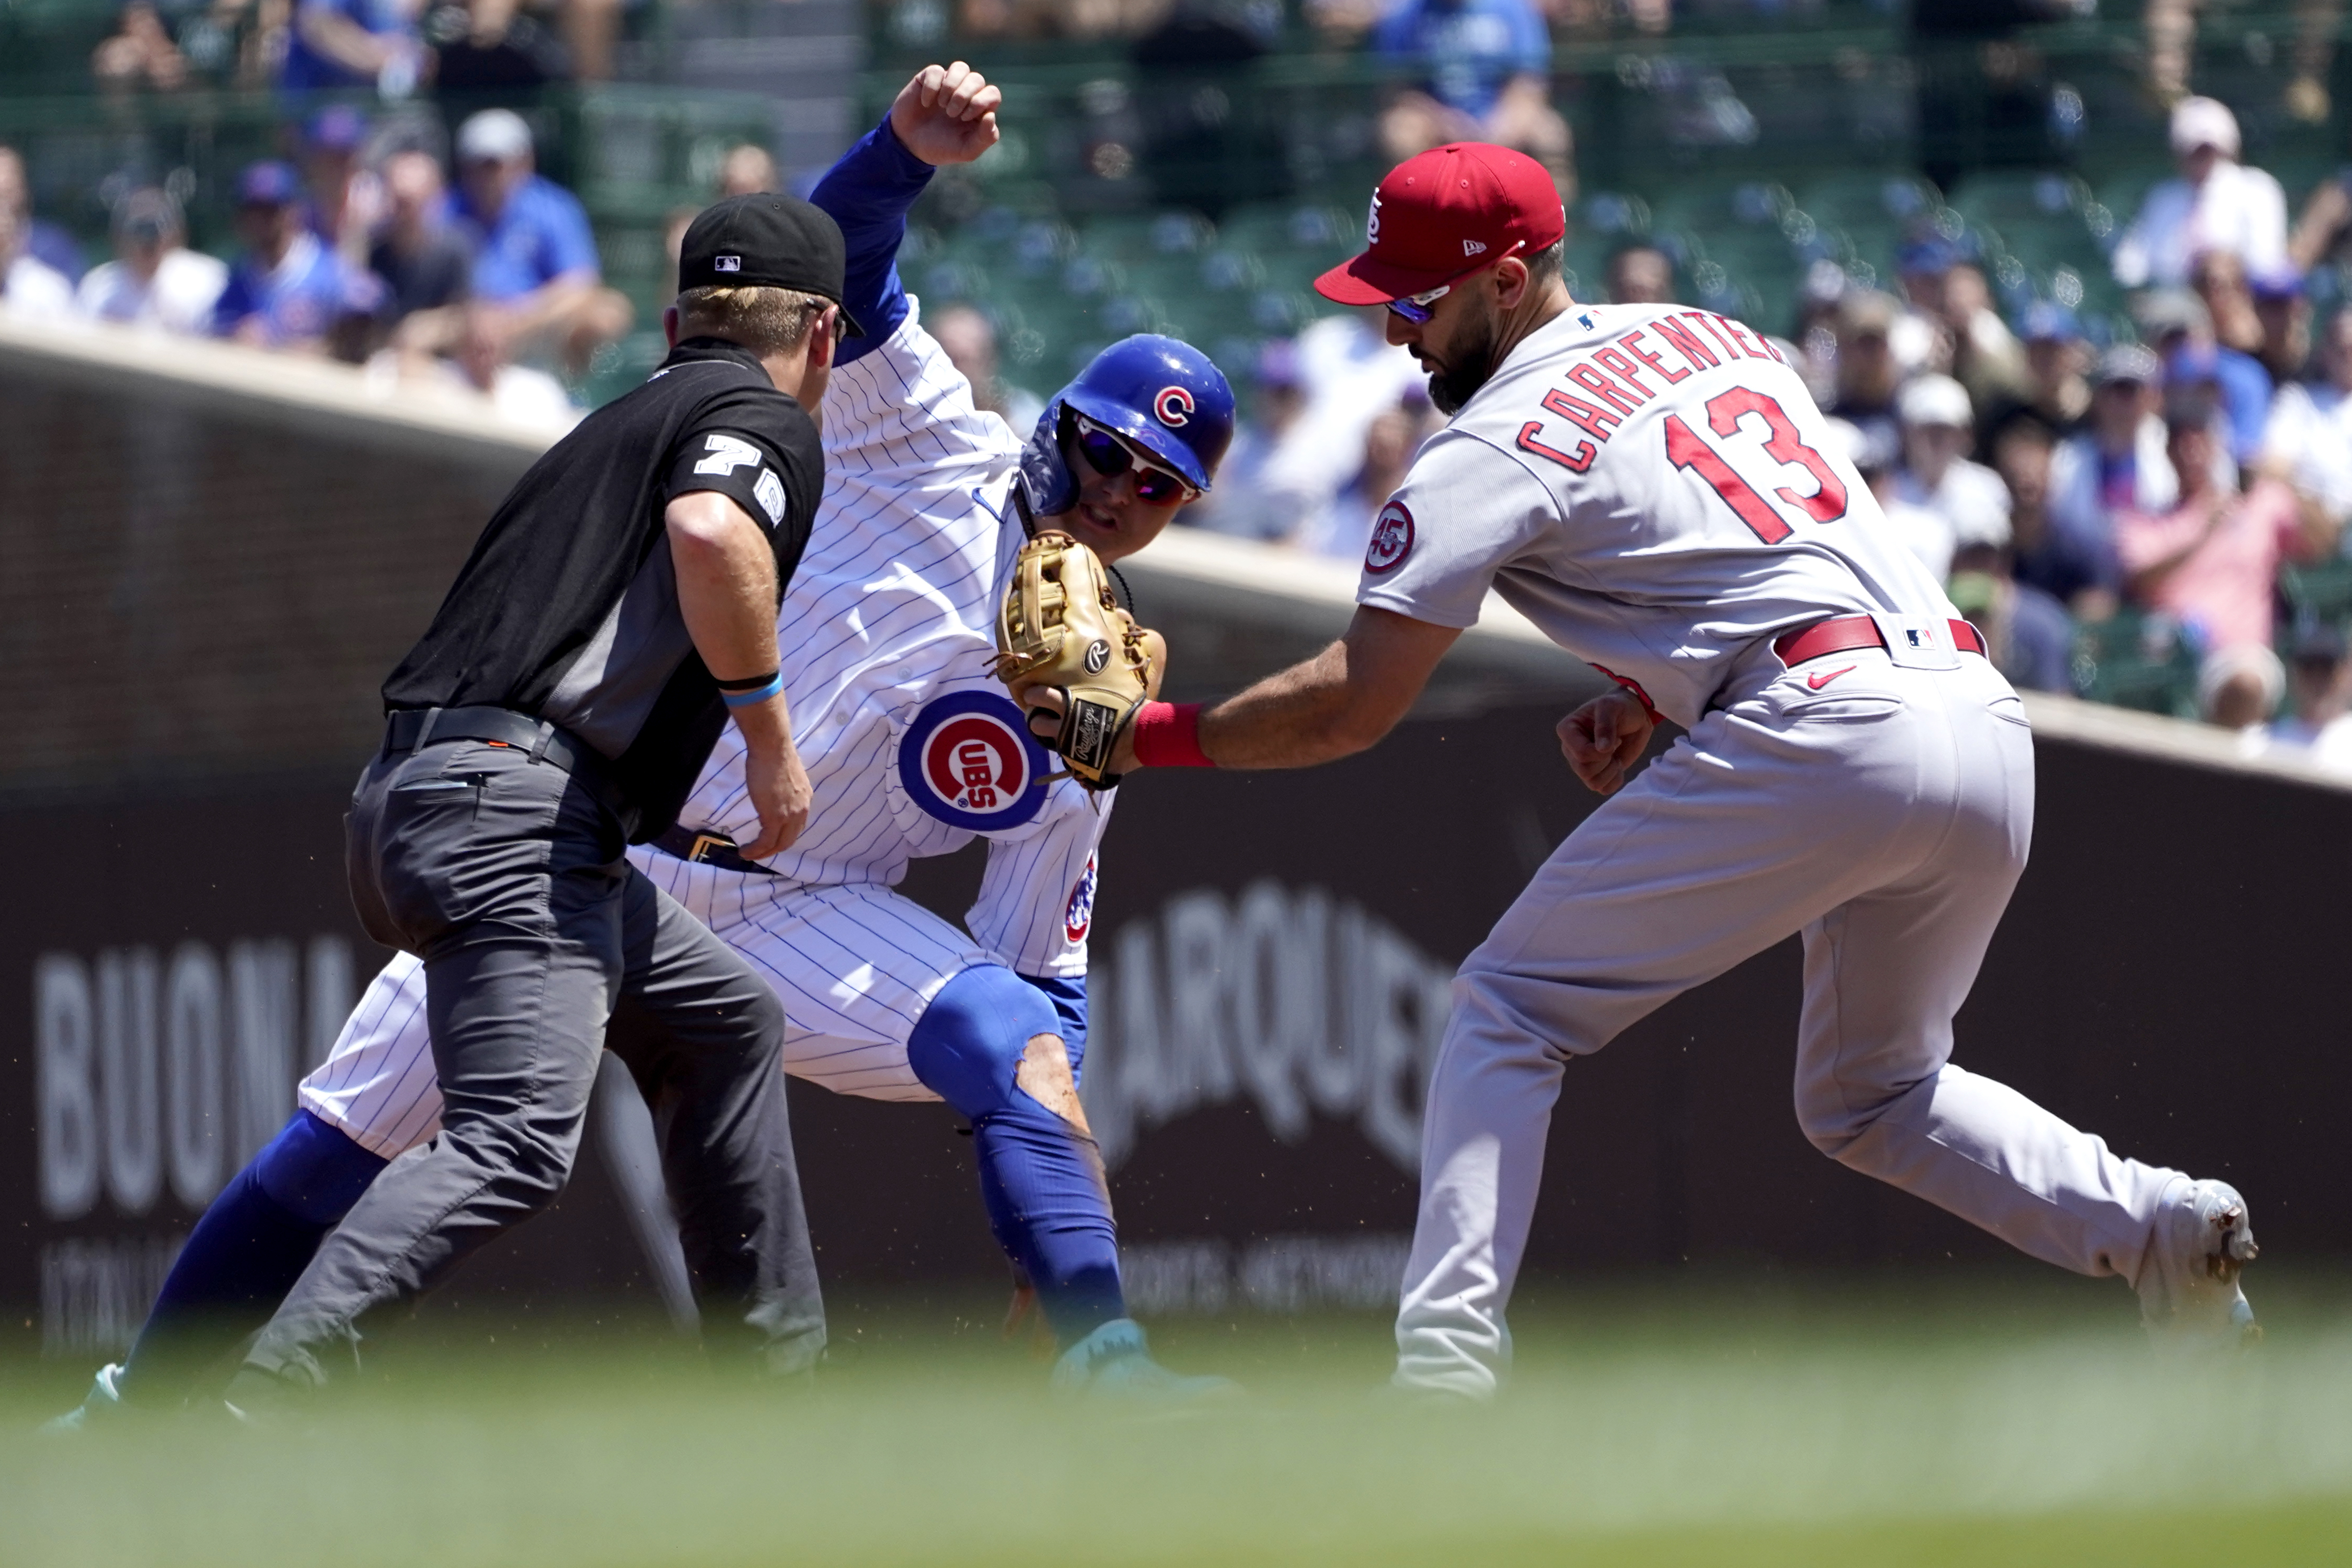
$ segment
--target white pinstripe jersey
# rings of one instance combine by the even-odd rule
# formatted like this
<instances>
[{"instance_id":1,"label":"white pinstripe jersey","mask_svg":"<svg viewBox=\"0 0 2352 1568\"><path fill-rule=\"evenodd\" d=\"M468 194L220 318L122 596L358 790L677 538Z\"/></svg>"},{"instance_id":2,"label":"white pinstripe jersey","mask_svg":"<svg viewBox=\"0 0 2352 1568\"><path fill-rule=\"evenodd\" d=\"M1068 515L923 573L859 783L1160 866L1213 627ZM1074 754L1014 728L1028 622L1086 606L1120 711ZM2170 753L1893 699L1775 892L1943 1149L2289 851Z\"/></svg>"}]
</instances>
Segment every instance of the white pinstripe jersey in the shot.
<instances>
[{"instance_id":1,"label":"white pinstripe jersey","mask_svg":"<svg viewBox=\"0 0 2352 1568\"><path fill-rule=\"evenodd\" d=\"M809 825L799 843L766 862L785 878L809 884L896 884L911 858L951 853L978 836L990 838L988 869L966 923L973 936L1023 974L1083 975L1094 852L1112 803L1064 778L1039 788L1044 753L1018 747L1019 716L991 671L998 594L1024 537L1008 496L1022 443L1000 417L975 408L969 384L919 324L919 303L910 299L908 317L881 346L835 371L822 411L827 472L823 505L780 612L780 653L795 740L814 792ZM757 818L744 785L740 734L727 728L678 819L682 827L721 830L740 844L757 837ZM900 753L930 734L934 763L953 764L957 742L1011 788L948 795L959 780L929 780ZM971 712L950 733L936 715L961 704Z\"/></svg>"}]
</instances>

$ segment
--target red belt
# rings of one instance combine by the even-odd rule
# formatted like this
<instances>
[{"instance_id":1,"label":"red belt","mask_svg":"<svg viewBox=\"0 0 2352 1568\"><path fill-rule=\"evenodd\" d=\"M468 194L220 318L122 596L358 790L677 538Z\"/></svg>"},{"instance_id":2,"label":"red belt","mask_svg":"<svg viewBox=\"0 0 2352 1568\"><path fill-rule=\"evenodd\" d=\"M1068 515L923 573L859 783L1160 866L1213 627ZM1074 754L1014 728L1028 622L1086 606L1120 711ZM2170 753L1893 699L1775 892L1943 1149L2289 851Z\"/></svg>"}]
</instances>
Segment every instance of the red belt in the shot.
<instances>
[{"instance_id":1,"label":"red belt","mask_svg":"<svg viewBox=\"0 0 2352 1568\"><path fill-rule=\"evenodd\" d=\"M1862 648L1885 648L1886 643L1876 619L1865 614L1824 620L1779 637L1772 646L1785 666L1791 668L1815 658ZM1948 622L1955 645L1959 651L1984 656L1987 650L1981 636L1971 624L1959 618Z\"/></svg>"}]
</instances>

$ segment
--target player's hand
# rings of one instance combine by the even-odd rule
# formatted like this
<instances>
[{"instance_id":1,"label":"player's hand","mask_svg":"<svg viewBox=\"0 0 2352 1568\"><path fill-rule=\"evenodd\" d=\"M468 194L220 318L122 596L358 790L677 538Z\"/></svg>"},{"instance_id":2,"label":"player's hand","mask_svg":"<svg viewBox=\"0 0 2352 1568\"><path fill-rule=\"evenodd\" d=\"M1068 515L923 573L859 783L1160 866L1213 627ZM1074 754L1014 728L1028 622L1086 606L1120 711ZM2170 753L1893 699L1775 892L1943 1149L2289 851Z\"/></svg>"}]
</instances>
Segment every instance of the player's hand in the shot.
<instances>
[{"instance_id":1,"label":"player's hand","mask_svg":"<svg viewBox=\"0 0 2352 1568\"><path fill-rule=\"evenodd\" d=\"M1002 91L963 61L956 61L947 66L929 65L916 74L896 98L890 112L890 125L900 142L916 157L934 166L971 163L1000 140L996 112L1003 100Z\"/></svg>"},{"instance_id":2,"label":"player's hand","mask_svg":"<svg viewBox=\"0 0 2352 1568\"><path fill-rule=\"evenodd\" d=\"M803 832L809 818L813 795L812 786L793 743L787 737L780 745L770 743L746 747L747 788L760 822L760 834L751 843L740 847L739 853L750 859L761 859L790 847Z\"/></svg>"},{"instance_id":3,"label":"player's hand","mask_svg":"<svg viewBox=\"0 0 2352 1568\"><path fill-rule=\"evenodd\" d=\"M1067 710L1067 698L1060 689L1041 684L1018 688L1012 692L1013 701L1027 714L1031 732L1050 749L1058 735L1064 715ZM1107 772L1121 776L1140 767L1134 750L1134 726L1131 722L1122 729L1116 742Z\"/></svg>"},{"instance_id":4,"label":"player's hand","mask_svg":"<svg viewBox=\"0 0 2352 1568\"><path fill-rule=\"evenodd\" d=\"M1595 793L1604 795L1615 793L1625 781L1629 769L1641 758L1655 725L1637 700L1620 689L1591 700L1561 720L1556 727L1564 756L1578 778Z\"/></svg>"}]
</instances>

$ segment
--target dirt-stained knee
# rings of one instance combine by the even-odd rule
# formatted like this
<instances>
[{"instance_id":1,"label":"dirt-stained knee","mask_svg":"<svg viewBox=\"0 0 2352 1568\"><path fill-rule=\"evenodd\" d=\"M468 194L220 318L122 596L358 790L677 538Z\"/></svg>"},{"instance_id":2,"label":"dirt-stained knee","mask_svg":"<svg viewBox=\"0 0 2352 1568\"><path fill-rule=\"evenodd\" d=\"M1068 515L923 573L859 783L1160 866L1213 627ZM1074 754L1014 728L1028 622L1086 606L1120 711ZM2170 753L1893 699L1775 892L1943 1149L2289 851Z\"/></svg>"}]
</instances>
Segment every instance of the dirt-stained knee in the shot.
<instances>
[{"instance_id":1,"label":"dirt-stained knee","mask_svg":"<svg viewBox=\"0 0 2352 1568\"><path fill-rule=\"evenodd\" d=\"M1065 1045L1057 1035L1042 1034L1030 1037L1015 1070L1015 1085L1045 1107L1068 1121L1084 1136L1092 1137L1077 1092Z\"/></svg>"}]
</instances>

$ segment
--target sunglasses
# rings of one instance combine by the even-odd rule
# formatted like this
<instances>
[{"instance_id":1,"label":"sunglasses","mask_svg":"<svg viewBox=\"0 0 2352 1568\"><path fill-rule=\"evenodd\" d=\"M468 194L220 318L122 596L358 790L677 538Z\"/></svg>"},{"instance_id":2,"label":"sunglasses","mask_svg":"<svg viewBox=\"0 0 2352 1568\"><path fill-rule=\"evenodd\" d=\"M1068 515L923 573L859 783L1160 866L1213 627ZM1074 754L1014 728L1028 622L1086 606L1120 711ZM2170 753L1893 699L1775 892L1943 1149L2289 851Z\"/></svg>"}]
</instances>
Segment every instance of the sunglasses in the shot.
<instances>
[{"instance_id":1,"label":"sunglasses","mask_svg":"<svg viewBox=\"0 0 2352 1568\"><path fill-rule=\"evenodd\" d=\"M1431 289L1390 300L1387 308L1404 320L1416 324L1425 324L1433 318L1433 304L1450 291L1450 283Z\"/></svg>"},{"instance_id":2,"label":"sunglasses","mask_svg":"<svg viewBox=\"0 0 2352 1568\"><path fill-rule=\"evenodd\" d=\"M1200 492L1188 480L1140 455L1121 437L1074 411L1072 416L1075 443L1085 462L1097 473L1108 477L1132 472L1135 493L1141 501L1153 506L1171 506L1194 500Z\"/></svg>"}]
</instances>

